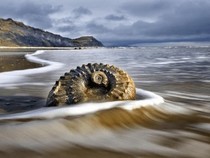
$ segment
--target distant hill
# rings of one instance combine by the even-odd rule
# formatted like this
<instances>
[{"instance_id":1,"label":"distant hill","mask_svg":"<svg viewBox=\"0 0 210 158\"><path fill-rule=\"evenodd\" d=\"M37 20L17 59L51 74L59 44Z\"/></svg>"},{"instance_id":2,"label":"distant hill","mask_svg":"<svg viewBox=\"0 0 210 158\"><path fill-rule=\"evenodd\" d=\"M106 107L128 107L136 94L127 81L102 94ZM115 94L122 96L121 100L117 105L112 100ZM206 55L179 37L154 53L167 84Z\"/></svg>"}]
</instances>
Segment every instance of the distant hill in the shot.
<instances>
[{"instance_id":1,"label":"distant hill","mask_svg":"<svg viewBox=\"0 0 210 158\"><path fill-rule=\"evenodd\" d=\"M73 47L94 46L103 46L103 44L102 43L91 36L84 36L76 39L72 39L60 36L61 35L54 34L40 29L25 25L24 23L15 21L11 18L7 19L1 19L0 17L0 46L19 46L40 47Z\"/></svg>"}]
</instances>

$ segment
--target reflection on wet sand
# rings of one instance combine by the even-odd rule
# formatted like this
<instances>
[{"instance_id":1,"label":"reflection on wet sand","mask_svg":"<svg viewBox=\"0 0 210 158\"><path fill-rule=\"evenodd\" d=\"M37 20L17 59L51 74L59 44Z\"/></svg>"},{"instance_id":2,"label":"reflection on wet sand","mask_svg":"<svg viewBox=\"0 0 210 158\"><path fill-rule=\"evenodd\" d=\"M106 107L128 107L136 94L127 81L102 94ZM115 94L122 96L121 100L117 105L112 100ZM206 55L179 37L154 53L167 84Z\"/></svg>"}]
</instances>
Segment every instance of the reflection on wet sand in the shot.
<instances>
[{"instance_id":1,"label":"reflection on wet sand","mask_svg":"<svg viewBox=\"0 0 210 158\"><path fill-rule=\"evenodd\" d=\"M0 72L3 72L17 70L28 69L41 67L43 65L39 64L30 62L29 61L25 59L24 55L1 55L0 58Z\"/></svg>"},{"instance_id":2,"label":"reflection on wet sand","mask_svg":"<svg viewBox=\"0 0 210 158\"><path fill-rule=\"evenodd\" d=\"M70 117L61 118L46 120L36 120L34 121L28 120L8 122L6 124L1 121L0 138L1 140L0 145L1 153L3 153L4 157L17 155L21 157L24 156L44 156L49 157L53 155L57 155L68 156L68 154L73 155L72 157L81 157L88 153L88 156L107 156L106 154L113 157L134 157L138 156L147 157L171 157L172 154L176 157L198 157L194 155L200 151L203 157L207 156L209 150L210 136L210 132L202 127L209 126L210 120L209 116L197 111L189 109L177 107L180 110L172 109L176 107L167 102L162 104L162 108L157 108L154 106L146 106L130 111L120 108L116 108L100 111L96 113L74 118ZM199 148L202 144L203 148Z\"/></svg>"},{"instance_id":3,"label":"reflection on wet sand","mask_svg":"<svg viewBox=\"0 0 210 158\"><path fill-rule=\"evenodd\" d=\"M81 53L75 52L70 53L66 51L53 52L49 55L46 53L39 56L46 60L61 62L66 64L62 73L78 65L85 63L97 61L108 62L119 66L127 70L130 75L133 76L137 87L156 92L166 100L161 106L144 106L131 110L116 107L74 117L70 116L38 119L6 120L0 122L0 157L87 157L107 157L171 158L208 158L210 149L210 120L209 91L210 87L209 76L209 68L210 48L195 47L157 48L150 48L102 49L88 51L82 49ZM28 86L19 86L16 93L23 90L29 92L31 96L50 89L49 83L55 80L61 73L54 71L38 76L32 74ZM42 85L30 86L38 80L42 81ZM0 90L9 93L15 91L7 88ZM101 56L97 56L99 52Z\"/></svg>"}]
</instances>

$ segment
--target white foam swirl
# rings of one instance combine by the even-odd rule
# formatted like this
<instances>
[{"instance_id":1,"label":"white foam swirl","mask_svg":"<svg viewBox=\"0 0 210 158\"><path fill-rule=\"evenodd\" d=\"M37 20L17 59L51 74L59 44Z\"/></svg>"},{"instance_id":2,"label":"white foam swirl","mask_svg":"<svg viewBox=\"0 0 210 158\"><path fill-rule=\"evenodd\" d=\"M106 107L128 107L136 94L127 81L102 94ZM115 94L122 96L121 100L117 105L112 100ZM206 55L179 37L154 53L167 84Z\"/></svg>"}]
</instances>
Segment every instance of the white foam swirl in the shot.
<instances>
[{"instance_id":1,"label":"white foam swirl","mask_svg":"<svg viewBox=\"0 0 210 158\"><path fill-rule=\"evenodd\" d=\"M60 69L64 64L57 62L49 61L38 58L37 55L43 54L46 51L39 50L32 54L27 54L25 55L26 59L32 62L38 63L41 64L46 65L46 66L38 68L29 69L21 70L17 70L13 71L5 72L0 73L0 87L5 87L10 86L11 83L13 85L20 82L23 82L26 77L26 75L30 75L40 73L44 73L49 71L53 71L57 69Z\"/></svg>"},{"instance_id":2,"label":"white foam swirl","mask_svg":"<svg viewBox=\"0 0 210 158\"><path fill-rule=\"evenodd\" d=\"M132 110L138 108L142 106L155 106L160 104L164 102L164 99L160 96L148 91L140 89L137 89L137 95L142 97L143 99L131 101L115 101L111 102L95 103L89 103L79 104L72 106L68 106L60 108L60 107L41 108L41 109L15 114L8 115L1 117L0 116L0 120L21 119L48 119L60 117L72 116L76 116L83 115L96 112L102 110L104 110L116 107L121 108L127 110Z\"/></svg>"}]
</instances>

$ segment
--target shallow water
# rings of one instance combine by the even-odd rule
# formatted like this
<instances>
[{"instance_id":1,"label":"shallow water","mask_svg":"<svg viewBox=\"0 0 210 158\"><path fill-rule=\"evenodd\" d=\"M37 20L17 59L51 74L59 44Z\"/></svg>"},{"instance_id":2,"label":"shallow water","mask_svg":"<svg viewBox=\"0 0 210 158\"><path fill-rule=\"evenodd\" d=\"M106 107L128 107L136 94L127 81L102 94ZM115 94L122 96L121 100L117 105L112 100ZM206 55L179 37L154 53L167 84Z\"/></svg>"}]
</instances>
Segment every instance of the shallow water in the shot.
<instances>
[{"instance_id":1,"label":"shallow water","mask_svg":"<svg viewBox=\"0 0 210 158\"><path fill-rule=\"evenodd\" d=\"M145 106L129 110L118 108L113 108L74 117L66 115L57 118L36 120L32 119L25 120L1 121L0 136L1 144L0 142L1 151L3 156L10 156L13 154L20 156L26 156L33 155L37 157L40 155L46 156L59 155L66 157L70 154L74 157L148 157L209 157L210 147L210 99L209 95L210 89L210 47L187 46L157 47L107 48L77 50L53 51L38 52L33 56L26 56L29 60L41 62L41 64L50 64L49 66L33 70L28 70L12 72L0 74L0 78L7 78L7 80L1 80L0 89L2 102L7 103L16 102L22 107L18 110L26 110L40 108L40 104L44 105L48 93L55 81L65 72L87 63L105 63L117 66L127 71L134 80L137 88L148 90L156 93L164 98L166 102L156 106ZM13 112L19 108L17 106ZM12 103L10 107L15 106ZM11 107L9 112L13 111Z\"/></svg>"}]
</instances>

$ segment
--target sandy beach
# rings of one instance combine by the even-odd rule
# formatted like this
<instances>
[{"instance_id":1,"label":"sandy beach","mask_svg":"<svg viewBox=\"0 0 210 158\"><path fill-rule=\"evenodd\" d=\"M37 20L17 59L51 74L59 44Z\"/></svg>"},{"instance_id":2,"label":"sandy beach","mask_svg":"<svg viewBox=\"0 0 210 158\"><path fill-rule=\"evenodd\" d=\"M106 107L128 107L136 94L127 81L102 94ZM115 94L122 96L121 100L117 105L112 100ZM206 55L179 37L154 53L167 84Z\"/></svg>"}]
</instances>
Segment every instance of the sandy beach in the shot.
<instances>
[{"instance_id":1,"label":"sandy beach","mask_svg":"<svg viewBox=\"0 0 210 158\"><path fill-rule=\"evenodd\" d=\"M41 67L43 65L39 64L30 62L27 60L26 60L24 56L26 53L21 52L15 53L9 52L5 53L1 53L0 51L0 72L2 72L18 70L28 69Z\"/></svg>"},{"instance_id":2,"label":"sandy beach","mask_svg":"<svg viewBox=\"0 0 210 158\"><path fill-rule=\"evenodd\" d=\"M34 49L29 52L28 53L29 49L18 49L16 48L12 49L0 48L0 73L5 72L28 69L37 68L44 66L44 65L28 61L25 57L25 54L33 53ZM43 106L44 102L43 103L43 98L36 97L30 96L9 96L5 93L3 89L0 89L0 113L20 112L20 111L33 109L33 107L35 108ZM30 105L30 106L27 105L31 104Z\"/></svg>"},{"instance_id":3,"label":"sandy beach","mask_svg":"<svg viewBox=\"0 0 210 158\"><path fill-rule=\"evenodd\" d=\"M210 149L209 142L209 126L210 122L209 113L209 68L209 47L146 47L142 48L108 48L64 51L46 51L37 53L36 58L51 62L51 67L37 67L39 71L19 71L13 74L18 76L17 80L5 81L6 87L1 84L0 93L1 119L6 116L5 113L16 113L25 116L19 112L34 110L42 110L35 113L29 113L29 118L23 119L5 120L0 120L0 157L73 157L77 158L84 157L97 157L154 158L192 158L208 158ZM165 99L165 103L152 106L147 105L142 107L131 110L116 107L82 115L72 115L71 106L69 111L62 108L54 108L50 109L40 108L45 105L47 94L57 79L66 72L79 65L90 62L97 62L110 63L116 65L126 70L133 78L137 87L154 92ZM106 105L110 106L112 103L103 104L98 102L98 107ZM32 114L38 114L39 117L32 118ZM63 66L57 67L58 63L63 63ZM133 105L130 101L128 105ZM22 53L19 58L24 55Z\"/></svg>"}]
</instances>

